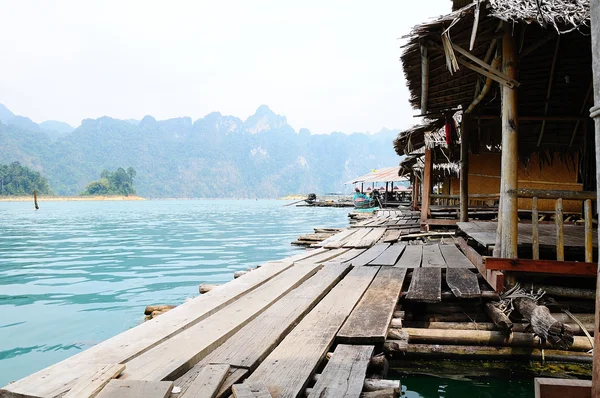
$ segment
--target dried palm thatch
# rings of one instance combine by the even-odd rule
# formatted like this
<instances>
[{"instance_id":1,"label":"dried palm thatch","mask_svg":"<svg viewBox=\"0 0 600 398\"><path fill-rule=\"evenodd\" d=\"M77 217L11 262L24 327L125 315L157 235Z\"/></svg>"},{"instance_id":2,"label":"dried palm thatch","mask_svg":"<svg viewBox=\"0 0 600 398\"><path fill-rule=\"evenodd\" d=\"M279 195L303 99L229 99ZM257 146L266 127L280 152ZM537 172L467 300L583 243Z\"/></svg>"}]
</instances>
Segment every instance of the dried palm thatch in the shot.
<instances>
[{"instance_id":1,"label":"dried palm thatch","mask_svg":"<svg viewBox=\"0 0 600 398\"><path fill-rule=\"evenodd\" d=\"M574 30L578 30L584 27L588 28L590 24L590 0L489 0L490 15L499 19L510 22L517 22L522 21L528 23L537 23L543 26L550 25L559 33L567 33Z\"/></svg>"}]
</instances>

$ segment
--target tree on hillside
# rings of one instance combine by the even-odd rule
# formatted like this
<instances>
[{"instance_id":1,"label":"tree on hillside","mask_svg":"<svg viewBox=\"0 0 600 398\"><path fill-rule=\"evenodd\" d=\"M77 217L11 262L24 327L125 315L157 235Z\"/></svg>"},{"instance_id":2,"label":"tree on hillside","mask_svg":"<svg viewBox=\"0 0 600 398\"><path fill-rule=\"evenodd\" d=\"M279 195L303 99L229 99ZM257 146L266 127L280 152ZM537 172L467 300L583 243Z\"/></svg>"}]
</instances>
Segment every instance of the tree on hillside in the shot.
<instances>
[{"instance_id":1,"label":"tree on hillside","mask_svg":"<svg viewBox=\"0 0 600 398\"><path fill-rule=\"evenodd\" d=\"M120 167L114 172L104 169L100 175L100 179L92 182L87 185L85 190L81 195L121 195L128 196L136 193L133 187L133 179L136 175L135 171L131 166L126 170Z\"/></svg>"},{"instance_id":2,"label":"tree on hillside","mask_svg":"<svg viewBox=\"0 0 600 398\"><path fill-rule=\"evenodd\" d=\"M0 196L11 195L31 195L35 189L40 194L52 194L52 191L49 186L48 181L40 173L23 166L18 162L14 162L9 165L0 165Z\"/></svg>"}]
</instances>

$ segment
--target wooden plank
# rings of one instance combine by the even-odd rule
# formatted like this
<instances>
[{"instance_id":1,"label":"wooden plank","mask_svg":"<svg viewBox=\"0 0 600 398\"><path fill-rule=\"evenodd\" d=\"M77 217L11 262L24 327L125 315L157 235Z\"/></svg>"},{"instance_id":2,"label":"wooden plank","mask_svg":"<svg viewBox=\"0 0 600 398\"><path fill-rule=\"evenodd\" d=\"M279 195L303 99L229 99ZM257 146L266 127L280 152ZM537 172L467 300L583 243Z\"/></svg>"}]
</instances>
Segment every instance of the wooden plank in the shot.
<instances>
[{"instance_id":1,"label":"wooden plank","mask_svg":"<svg viewBox=\"0 0 600 398\"><path fill-rule=\"evenodd\" d=\"M392 266L395 264L402 253L406 245L402 244L396 244L390 246L381 254L369 263L369 265L373 265Z\"/></svg>"},{"instance_id":2,"label":"wooden plank","mask_svg":"<svg viewBox=\"0 0 600 398\"><path fill-rule=\"evenodd\" d=\"M385 233L385 229L383 228L373 228L373 230L362 239L359 243L354 246L357 248L365 248L373 246L383 235Z\"/></svg>"},{"instance_id":3,"label":"wooden plank","mask_svg":"<svg viewBox=\"0 0 600 398\"><path fill-rule=\"evenodd\" d=\"M418 268L421 266L423 249L423 245L407 245L401 256L394 266L400 268Z\"/></svg>"},{"instance_id":4,"label":"wooden plank","mask_svg":"<svg viewBox=\"0 0 600 398\"><path fill-rule=\"evenodd\" d=\"M225 363L238 367L246 368L252 370L273 350L306 313L312 309L331 289L345 274L350 268L350 264L330 264L324 266L320 271L300 286L292 291L251 322L198 364L205 363Z\"/></svg>"},{"instance_id":5,"label":"wooden plank","mask_svg":"<svg viewBox=\"0 0 600 398\"><path fill-rule=\"evenodd\" d=\"M373 281L356 307L352 312L338 333L336 339L340 342L355 344L381 343L385 342L390 323L400 295L407 270L393 267L382 267Z\"/></svg>"},{"instance_id":6,"label":"wooden plank","mask_svg":"<svg viewBox=\"0 0 600 398\"><path fill-rule=\"evenodd\" d=\"M190 385L186 389L186 391L179 394L178 397L187 398L215 398L223 382L229 373L230 367L228 364L210 364L202 367L202 369L192 381Z\"/></svg>"},{"instance_id":7,"label":"wooden plank","mask_svg":"<svg viewBox=\"0 0 600 398\"><path fill-rule=\"evenodd\" d=\"M361 228L351 236L343 246L344 247L349 248L353 248L360 243L363 238L370 232L371 232L372 228Z\"/></svg>"},{"instance_id":8,"label":"wooden plank","mask_svg":"<svg viewBox=\"0 0 600 398\"><path fill-rule=\"evenodd\" d=\"M313 264L302 264L302 266L295 266L282 273L246 296L244 300L236 302L203 321L193 326L128 362L125 372L121 375L121 379L150 380L162 380L176 377L192 368L199 361L257 316L268 308L281 297L301 284L317 272L320 266Z\"/></svg>"},{"instance_id":9,"label":"wooden plank","mask_svg":"<svg viewBox=\"0 0 600 398\"><path fill-rule=\"evenodd\" d=\"M63 398L90 398L95 397L110 380L115 378L121 374L125 368L125 365L121 364L114 364L110 365L102 365L95 371L88 375L82 376L73 387Z\"/></svg>"},{"instance_id":10,"label":"wooden plank","mask_svg":"<svg viewBox=\"0 0 600 398\"><path fill-rule=\"evenodd\" d=\"M571 261L539 260L525 259L512 259L485 257L485 266L487 270L498 270L524 272L545 273L579 276L596 276L598 264L594 263L590 263Z\"/></svg>"},{"instance_id":11,"label":"wooden plank","mask_svg":"<svg viewBox=\"0 0 600 398\"><path fill-rule=\"evenodd\" d=\"M218 288L197 297L152 320L143 323L69 358L6 386L0 392L12 392L23 395L42 396L56 396L69 390L80 377L93 371L100 365L110 363L123 363L207 318L218 311L261 286L292 266L292 261L268 262L259 268ZM303 252L301 256L294 256L294 258L310 256L314 252L320 253L326 250L317 249L309 252Z\"/></svg>"},{"instance_id":12,"label":"wooden plank","mask_svg":"<svg viewBox=\"0 0 600 398\"><path fill-rule=\"evenodd\" d=\"M477 275L467 268L449 268L446 269L446 281L452 292L457 298L472 298L481 296Z\"/></svg>"},{"instance_id":13,"label":"wooden plank","mask_svg":"<svg viewBox=\"0 0 600 398\"><path fill-rule=\"evenodd\" d=\"M347 248L338 248L340 249L327 250L322 253L304 260L294 262L295 265L314 264L321 264L331 260L336 261L334 260L345 253L350 249Z\"/></svg>"},{"instance_id":14,"label":"wooden plank","mask_svg":"<svg viewBox=\"0 0 600 398\"><path fill-rule=\"evenodd\" d=\"M234 398L272 398L272 396L264 383L245 383L243 384L239 384L233 385L232 390Z\"/></svg>"},{"instance_id":15,"label":"wooden plank","mask_svg":"<svg viewBox=\"0 0 600 398\"><path fill-rule=\"evenodd\" d=\"M248 378L249 382L264 382L271 393L278 397L295 397L303 393L314 371L332 344L337 332L373 279L380 267L356 267L326 296L317 305L288 335Z\"/></svg>"},{"instance_id":16,"label":"wooden plank","mask_svg":"<svg viewBox=\"0 0 600 398\"><path fill-rule=\"evenodd\" d=\"M545 378L535 377L534 382L535 398L588 398L592 396L592 380L554 379L556 378Z\"/></svg>"},{"instance_id":17,"label":"wooden plank","mask_svg":"<svg viewBox=\"0 0 600 398\"><path fill-rule=\"evenodd\" d=\"M334 264L350 262L353 259L357 257L366 251L366 249L349 249L348 251L327 261L323 264Z\"/></svg>"},{"instance_id":18,"label":"wooden plank","mask_svg":"<svg viewBox=\"0 0 600 398\"><path fill-rule=\"evenodd\" d=\"M336 348L331 358L307 398L358 398L362 392L367 369L375 347L371 345L348 345L340 344Z\"/></svg>"},{"instance_id":19,"label":"wooden plank","mask_svg":"<svg viewBox=\"0 0 600 398\"><path fill-rule=\"evenodd\" d=\"M433 267L423 267L421 268L415 268L413 272L412 279L406 296L406 300L430 303L441 302L441 276L442 272L441 268Z\"/></svg>"},{"instance_id":20,"label":"wooden plank","mask_svg":"<svg viewBox=\"0 0 600 398\"><path fill-rule=\"evenodd\" d=\"M343 231L334 235L318 244L316 245L329 249L338 248L342 247L345 241L358 230L352 229L347 229Z\"/></svg>"},{"instance_id":21,"label":"wooden plank","mask_svg":"<svg viewBox=\"0 0 600 398\"><path fill-rule=\"evenodd\" d=\"M449 245L440 245L440 249L448 268L470 268L474 269L476 267L469 260L453 243Z\"/></svg>"},{"instance_id":22,"label":"wooden plank","mask_svg":"<svg viewBox=\"0 0 600 398\"><path fill-rule=\"evenodd\" d=\"M435 267L444 268L446 267L446 263L441 253L439 245L435 244L436 245L423 245L423 252L422 267Z\"/></svg>"},{"instance_id":23,"label":"wooden plank","mask_svg":"<svg viewBox=\"0 0 600 398\"><path fill-rule=\"evenodd\" d=\"M378 244L370 248L360 255L354 259L349 262L354 266L363 266L368 264L384 252L391 244L386 243Z\"/></svg>"},{"instance_id":24,"label":"wooden plank","mask_svg":"<svg viewBox=\"0 0 600 398\"><path fill-rule=\"evenodd\" d=\"M97 396L97 398L168 398L173 388L173 382L169 381L152 381L130 380L112 379L106 386Z\"/></svg>"},{"instance_id":25,"label":"wooden plank","mask_svg":"<svg viewBox=\"0 0 600 398\"><path fill-rule=\"evenodd\" d=\"M386 243L390 243L398 241L398 240L400 236L400 231L398 230L387 230L383 238L383 241Z\"/></svg>"},{"instance_id":26,"label":"wooden plank","mask_svg":"<svg viewBox=\"0 0 600 398\"><path fill-rule=\"evenodd\" d=\"M468 245L466 241L462 238L458 238L457 240L461 249L467 258L475 265L478 270L484 277L490 286L498 293L502 292L504 289L504 274L499 271L495 271L487 270L484 263L483 257L474 249Z\"/></svg>"}]
</instances>

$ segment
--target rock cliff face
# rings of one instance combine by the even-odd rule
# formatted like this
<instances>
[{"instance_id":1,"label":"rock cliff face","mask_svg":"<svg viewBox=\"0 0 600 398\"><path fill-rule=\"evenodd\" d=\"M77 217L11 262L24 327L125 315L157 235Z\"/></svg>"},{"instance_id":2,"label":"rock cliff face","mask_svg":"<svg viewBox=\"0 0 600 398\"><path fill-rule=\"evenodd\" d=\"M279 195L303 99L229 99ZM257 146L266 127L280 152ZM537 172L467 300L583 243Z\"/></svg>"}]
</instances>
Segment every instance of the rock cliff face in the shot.
<instances>
[{"instance_id":1,"label":"rock cliff face","mask_svg":"<svg viewBox=\"0 0 600 398\"><path fill-rule=\"evenodd\" d=\"M15 115L0 105L0 163L21 162L46 176L53 190L59 194L77 194L104 169L133 167L137 172L135 186L138 194L147 197L223 197L240 198L275 197L293 193L326 193L343 191L345 181L376 168L398 164L399 159L393 151L392 142L398 131L384 130L375 134L343 134L313 135L304 128L297 133L287 122L285 117L275 113L263 104L246 121L214 112L194 122L188 117L158 121L151 116L146 116L140 121L115 119L108 117L84 120L76 130L65 123L52 121L36 124L29 119Z\"/></svg>"}]
</instances>

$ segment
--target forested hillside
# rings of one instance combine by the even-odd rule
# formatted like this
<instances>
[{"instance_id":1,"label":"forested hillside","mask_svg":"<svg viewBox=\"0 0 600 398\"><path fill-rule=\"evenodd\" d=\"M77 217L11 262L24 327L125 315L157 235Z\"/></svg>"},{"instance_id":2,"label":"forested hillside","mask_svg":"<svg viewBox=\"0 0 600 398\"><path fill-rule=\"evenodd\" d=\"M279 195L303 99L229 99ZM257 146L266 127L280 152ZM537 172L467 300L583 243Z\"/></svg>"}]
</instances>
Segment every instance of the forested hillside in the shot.
<instances>
[{"instance_id":1,"label":"forested hillside","mask_svg":"<svg viewBox=\"0 0 600 398\"><path fill-rule=\"evenodd\" d=\"M238 198L275 197L293 193L323 193L343 191L345 181L379 167L397 165L399 160L391 145L397 131L385 130L373 135L358 133L351 134L333 133L326 135L312 135L306 128L296 132L287 122L285 117L276 114L264 105L245 121L235 117L212 113L194 122L188 117L158 121L148 115L140 121L113 119L109 117L84 120L79 127L69 133L69 125L59 122L35 124L29 119L14 115L4 107L0 107L0 163L19 162L38 171L47 178L55 194L74 195L81 193L90 182L97 179L103 170L132 167L136 171L135 184L137 194L146 197L227 197Z\"/></svg>"}]
</instances>

